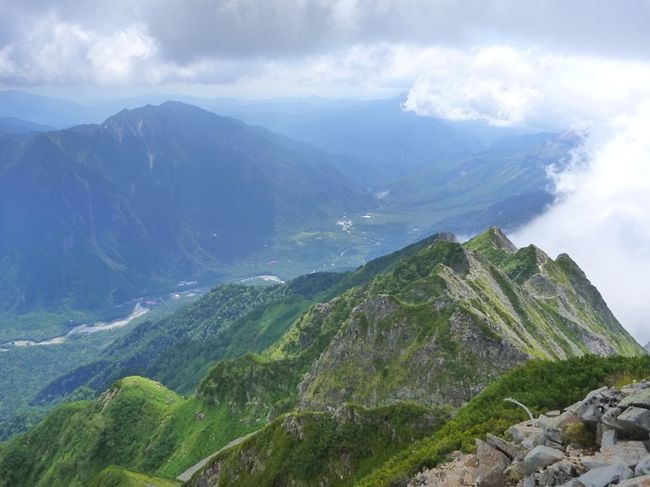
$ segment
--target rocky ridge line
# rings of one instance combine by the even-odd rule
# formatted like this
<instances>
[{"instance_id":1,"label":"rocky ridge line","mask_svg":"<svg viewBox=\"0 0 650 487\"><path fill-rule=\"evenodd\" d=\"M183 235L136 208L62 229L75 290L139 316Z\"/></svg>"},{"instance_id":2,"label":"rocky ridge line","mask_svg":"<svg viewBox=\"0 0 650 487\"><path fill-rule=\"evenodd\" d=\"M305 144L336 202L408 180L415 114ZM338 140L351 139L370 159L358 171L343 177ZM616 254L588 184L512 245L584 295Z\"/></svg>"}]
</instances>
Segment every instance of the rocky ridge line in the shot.
<instances>
[{"instance_id":1,"label":"rocky ridge line","mask_svg":"<svg viewBox=\"0 0 650 487\"><path fill-rule=\"evenodd\" d=\"M454 451L450 462L420 473L409 483L409 487L454 487L467 486L490 487L526 487L549 486L578 487L650 487L650 380L617 388L604 387L591 392L581 401L561 411L551 411L533 421L527 421L511 426L505 435L512 437L510 441L488 434L484 440L476 439L476 453L468 454Z\"/></svg>"}]
</instances>

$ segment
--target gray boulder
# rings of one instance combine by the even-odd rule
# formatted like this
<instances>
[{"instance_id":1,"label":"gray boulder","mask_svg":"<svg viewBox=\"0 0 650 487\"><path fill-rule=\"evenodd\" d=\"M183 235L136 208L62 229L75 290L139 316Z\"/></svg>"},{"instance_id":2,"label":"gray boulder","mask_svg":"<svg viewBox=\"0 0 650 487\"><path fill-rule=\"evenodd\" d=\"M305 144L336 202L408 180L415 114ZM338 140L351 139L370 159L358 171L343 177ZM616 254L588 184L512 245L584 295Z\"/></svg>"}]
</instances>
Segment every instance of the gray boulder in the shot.
<instances>
[{"instance_id":1,"label":"gray boulder","mask_svg":"<svg viewBox=\"0 0 650 487\"><path fill-rule=\"evenodd\" d=\"M611 464L622 464L632 469L649 454L643 442L637 441L620 441L611 447L595 455L582 457L582 461L585 467L589 470Z\"/></svg>"},{"instance_id":2,"label":"gray boulder","mask_svg":"<svg viewBox=\"0 0 650 487\"><path fill-rule=\"evenodd\" d=\"M650 474L650 455L648 455L648 456L641 460L639 462L635 468L635 472L634 473L636 477L637 477Z\"/></svg>"},{"instance_id":3,"label":"gray boulder","mask_svg":"<svg viewBox=\"0 0 650 487\"><path fill-rule=\"evenodd\" d=\"M617 485L619 487L650 487L650 475L644 475L644 476L626 480Z\"/></svg>"},{"instance_id":4,"label":"gray boulder","mask_svg":"<svg viewBox=\"0 0 650 487\"><path fill-rule=\"evenodd\" d=\"M634 392L621 400L619 404L620 407L626 407L633 406L645 408L650 410L650 388L644 388L646 389L641 389Z\"/></svg>"},{"instance_id":5,"label":"gray boulder","mask_svg":"<svg viewBox=\"0 0 650 487\"><path fill-rule=\"evenodd\" d=\"M636 437L644 437L648 439L650 431L650 409L647 409L633 406L624 411L617 417L617 421L623 425L630 434Z\"/></svg>"},{"instance_id":6,"label":"gray boulder","mask_svg":"<svg viewBox=\"0 0 650 487\"><path fill-rule=\"evenodd\" d=\"M632 477L633 471L624 465L620 464L614 464L612 465L602 466L589 471L578 478L579 485L582 487L606 487L611 484L615 484Z\"/></svg>"},{"instance_id":7,"label":"gray boulder","mask_svg":"<svg viewBox=\"0 0 650 487\"><path fill-rule=\"evenodd\" d=\"M507 441L489 433L488 433L485 440L487 444L500 451L510 458L510 460L523 456L524 450L517 445L511 442Z\"/></svg>"},{"instance_id":8,"label":"gray boulder","mask_svg":"<svg viewBox=\"0 0 650 487\"><path fill-rule=\"evenodd\" d=\"M616 430L612 428L606 427L602 430L602 435L600 441L601 448L601 452L605 451L613 447L616 443L618 438L618 434Z\"/></svg>"},{"instance_id":9,"label":"gray boulder","mask_svg":"<svg viewBox=\"0 0 650 487\"><path fill-rule=\"evenodd\" d=\"M562 451L557 450L557 449L542 445L538 445L529 452L524 459L524 471L529 475L553 464L563 459L565 455Z\"/></svg>"},{"instance_id":10,"label":"gray boulder","mask_svg":"<svg viewBox=\"0 0 650 487\"><path fill-rule=\"evenodd\" d=\"M480 487L502 487L506 482L504 473L510 462L509 458L502 452L482 441L477 439L476 441L477 449L476 454L479 464L477 471L477 485Z\"/></svg>"}]
</instances>

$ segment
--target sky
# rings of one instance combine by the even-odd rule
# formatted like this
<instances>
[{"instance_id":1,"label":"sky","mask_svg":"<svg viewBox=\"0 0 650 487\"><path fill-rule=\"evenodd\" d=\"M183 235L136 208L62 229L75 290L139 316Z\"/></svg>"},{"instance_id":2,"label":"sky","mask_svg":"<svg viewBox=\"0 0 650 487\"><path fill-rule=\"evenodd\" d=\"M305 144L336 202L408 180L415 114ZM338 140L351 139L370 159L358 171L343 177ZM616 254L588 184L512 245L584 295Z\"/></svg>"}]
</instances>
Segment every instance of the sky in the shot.
<instances>
[{"instance_id":1,"label":"sky","mask_svg":"<svg viewBox=\"0 0 650 487\"><path fill-rule=\"evenodd\" d=\"M407 92L406 109L421 115L463 120L481 120L493 125L534 127L546 130L575 130L585 135L585 143L562 173L548 168L557 199L544 215L512 235L520 246L533 242L553 255L566 251L582 266L625 326L644 344L650 337L650 137L650 0L535 0L295 0L73 0L0 0L0 88L13 88L73 98L82 93L94 98L155 92L252 98L312 96L373 98Z\"/></svg>"}]
</instances>

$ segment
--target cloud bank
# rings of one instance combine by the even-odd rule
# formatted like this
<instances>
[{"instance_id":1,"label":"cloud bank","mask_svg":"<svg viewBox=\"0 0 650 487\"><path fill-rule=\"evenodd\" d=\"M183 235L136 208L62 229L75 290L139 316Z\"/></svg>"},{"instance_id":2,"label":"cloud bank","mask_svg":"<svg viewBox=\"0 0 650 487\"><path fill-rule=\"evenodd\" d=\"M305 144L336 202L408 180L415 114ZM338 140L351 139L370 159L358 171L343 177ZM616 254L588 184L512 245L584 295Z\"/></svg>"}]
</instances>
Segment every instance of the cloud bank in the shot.
<instances>
[{"instance_id":1,"label":"cloud bank","mask_svg":"<svg viewBox=\"0 0 650 487\"><path fill-rule=\"evenodd\" d=\"M554 255L567 251L579 263L602 293L623 324L642 342L650 341L650 303L648 299L650 280L650 129L650 62L558 54L539 49L522 50L507 46L489 46L471 51L452 52L439 64L430 65L429 70L416 81L407 98L406 108L421 114L461 120L483 120L495 125L531 126L543 129L574 129L586 134L585 143L564 172L552 174L557 202L543 215L511 236L520 247L533 242Z\"/></svg>"},{"instance_id":2,"label":"cloud bank","mask_svg":"<svg viewBox=\"0 0 650 487\"><path fill-rule=\"evenodd\" d=\"M64 0L0 0L0 83L16 85L71 83L117 84L122 83L157 84L182 80L205 83L218 83L276 73L280 62L287 76L329 56L349 57L352 50L362 51L383 45L406 45L416 50L432 46L467 49L482 45L509 45L519 48L535 45L549 50L620 58L650 60L650 31L647 27L650 16L650 0L578 0L570 2L559 0L539 0L533 3L514 0L298 0L167 0L163 2L155 0L98 0L91 2ZM366 59L359 59L361 69Z\"/></svg>"}]
</instances>

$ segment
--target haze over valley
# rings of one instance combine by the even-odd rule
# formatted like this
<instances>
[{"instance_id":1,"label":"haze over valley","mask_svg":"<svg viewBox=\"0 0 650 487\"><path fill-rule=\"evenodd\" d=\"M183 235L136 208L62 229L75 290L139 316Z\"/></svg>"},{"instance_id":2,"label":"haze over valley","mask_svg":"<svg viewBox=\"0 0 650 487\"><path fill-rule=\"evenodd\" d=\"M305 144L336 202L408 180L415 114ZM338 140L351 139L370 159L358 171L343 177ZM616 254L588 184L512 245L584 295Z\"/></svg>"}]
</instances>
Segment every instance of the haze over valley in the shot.
<instances>
[{"instance_id":1,"label":"haze over valley","mask_svg":"<svg viewBox=\"0 0 650 487\"><path fill-rule=\"evenodd\" d=\"M650 264L650 59L649 2L561 2L374 0L169 1L0 2L0 355L0 486L405 486L600 485L650 481L646 391L650 384L650 309L646 290Z\"/></svg>"}]
</instances>

